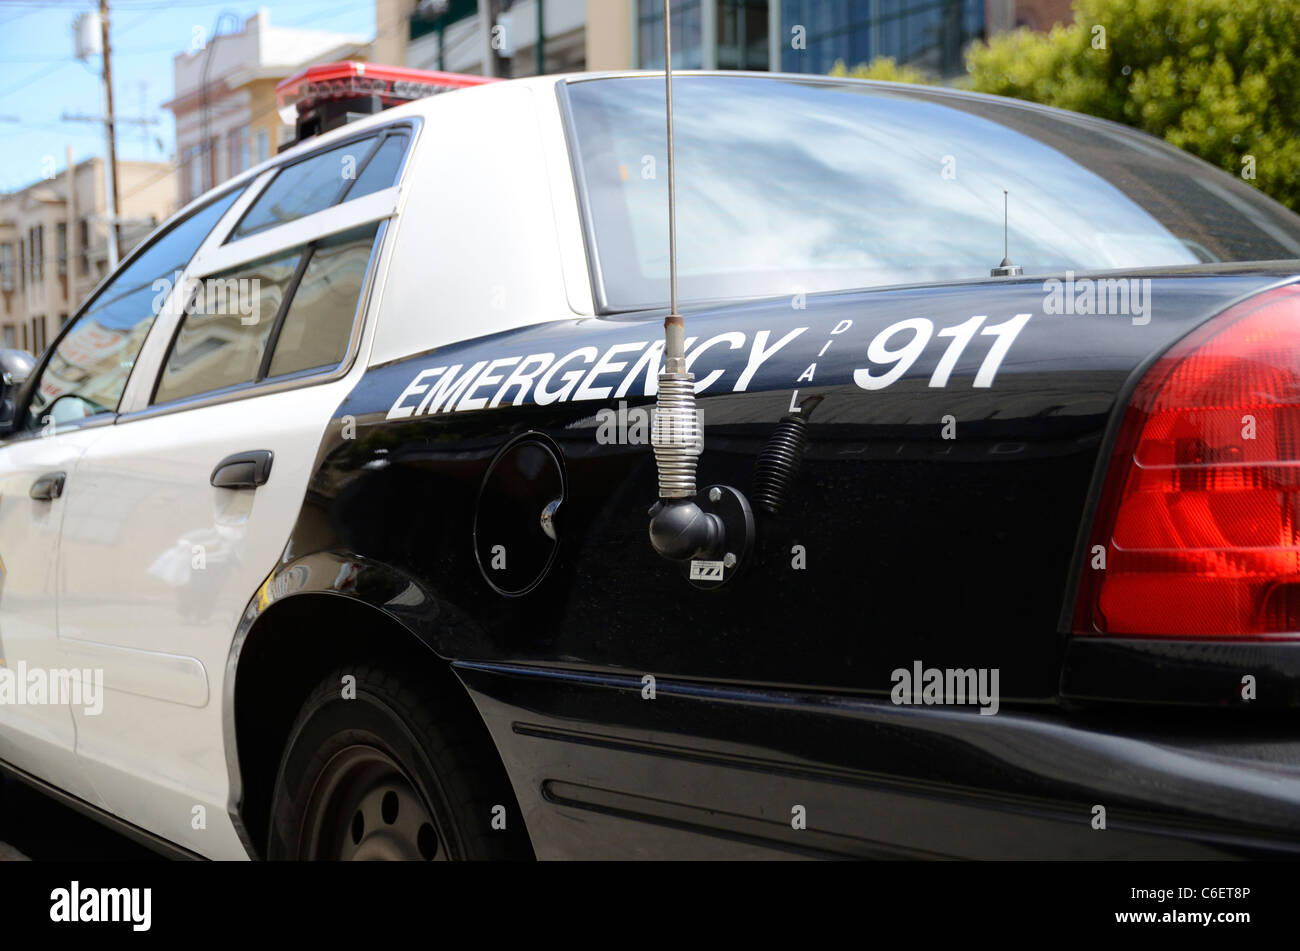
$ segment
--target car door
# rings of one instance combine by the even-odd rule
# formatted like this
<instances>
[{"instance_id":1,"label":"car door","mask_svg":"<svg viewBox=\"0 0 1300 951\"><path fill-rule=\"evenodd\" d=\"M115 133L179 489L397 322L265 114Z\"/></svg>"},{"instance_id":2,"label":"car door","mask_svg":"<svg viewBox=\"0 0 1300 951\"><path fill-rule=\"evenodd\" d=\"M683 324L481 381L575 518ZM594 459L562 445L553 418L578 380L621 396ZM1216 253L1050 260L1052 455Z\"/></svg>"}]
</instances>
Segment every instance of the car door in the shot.
<instances>
[{"instance_id":1,"label":"car door","mask_svg":"<svg viewBox=\"0 0 1300 951\"><path fill-rule=\"evenodd\" d=\"M233 190L171 226L143 245L93 296L55 342L20 399L14 430L0 452L0 558L4 563L0 603L0 648L9 671L49 683L52 672L83 671L92 690L103 672L88 659L67 654L57 640L58 553L68 497L77 490L76 465L86 448L109 435L133 368L160 310L161 290L184 265L218 218L227 210L238 192ZM0 706L0 757L82 798L96 803L99 799L79 771L75 755L75 727L65 695L49 692L41 703L23 703L32 695L29 689ZM96 576L108 570L112 558L102 558L88 569ZM97 716L100 697L82 707L88 716Z\"/></svg>"},{"instance_id":2,"label":"car door","mask_svg":"<svg viewBox=\"0 0 1300 951\"><path fill-rule=\"evenodd\" d=\"M224 814L229 785L224 749L223 686L229 646L246 607L275 565L296 519L325 427L350 386L349 373L361 344L361 313L386 219L396 207L395 171L408 138L378 147L371 139L329 150L276 174L246 209L237 208L194 257L163 345L109 438L80 460L75 473L80 491L68 507L60 555L59 632L64 649L105 669L106 701L102 717L77 717L77 754L112 812L207 856L242 856L242 848ZM375 158L357 175L352 199L333 205L337 192L320 181L340 168L337 151L350 148ZM324 209L302 199L326 192Z\"/></svg>"},{"instance_id":3,"label":"car door","mask_svg":"<svg viewBox=\"0 0 1300 951\"><path fill-rule=\"evenodd\" d=\"M56 431L51 429L21 430L0 446L0 677L8 681L0 686L0 760L93 803L97 798L76 764L74 725L69 705L47 694L34 703L29 677L48 684L48 673L64 669L56 644L56 564L60 528L64 514L62 486L86 446L103 434L104 429L89 424Z\"/></svg>"}]
</instances>

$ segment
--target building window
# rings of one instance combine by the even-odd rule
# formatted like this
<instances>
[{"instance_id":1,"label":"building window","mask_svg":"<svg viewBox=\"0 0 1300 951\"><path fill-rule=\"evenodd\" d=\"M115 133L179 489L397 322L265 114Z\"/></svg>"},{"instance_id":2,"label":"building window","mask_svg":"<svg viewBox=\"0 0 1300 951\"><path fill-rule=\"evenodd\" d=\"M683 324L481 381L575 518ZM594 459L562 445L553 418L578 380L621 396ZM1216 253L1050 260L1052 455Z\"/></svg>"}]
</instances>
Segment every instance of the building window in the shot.
<instances>
[{"instance_id":1,"label":"building window","mask_svg":"<svg viewBox=\"0 0 1300 951\"><path fill-rule=\"evenodd\" d=\"M59 328L62 329L67 323L69 318L69 314L65 312L59 314Z\"/></svg>"},{"instance_id":2,"label":"building window","mask_svg":"<svg viewBox=\"0 0 1300 951\"><path fill-rule=\"evenodd\" d=\"M29 229L31 280L34 284L42 283L44 276L44 224L35 226Z\"/></svg>"},{"instance_id":3,"label":"building window","mask_svg":"<svg viewBox=\"0 0 1300 951\"><path fill-rule=\"evenodd\" d=\"M246 170L251 167L250 154L249 131L248 127L243 127L231 131L228 135L229 157L229 172L232 177Z\"/></svg>"},{"instance_id":4,"label":"building window","mask_svg":"<svg viewBox=\"0 0 1300 951\"><path fill-rule=\"evenodd\" d=\"M769 70L769 0L716 0L717 20L717 67L721 69L754 70Z\"/></svg>"},{"instance_id":5,"label":"building window","mask_svg":"<svg viewBox=\"0 0 1300 951\"><path fill-rule=\"evenodd\" d=\"M79 256L78 273L84 275L89 273L89 246L90 240L89 219L83 217L78 221L79 243Z\"/></svg>"},{"instance_id":6,"label":"building window","mask_svg":"<svg viewBox=\"0 0 1300 951\"><path fill-rule=\"evenodd\" d=\"M816 0L781 0L781 69L789 72L828 73L838 60L850 67L885 56L940 76L952 76L964 71L962 53L969 42L981 36L985 27L984 0L885 0L870 4L832 4ZM806 49L796 49L790 42L794 26L803 26Z\"/></svg>"},{"instance_id":7,"label":"building window","mask_svg":"<svg viewBox=\"0 0 1300 951\"><path fill-rule=\"evenodd\" d=\"M62 276L68 274L68 235L66 222L58 222L56 228L56 249L58 273Z\"/></svg>"},{"instance_id":8,"label":"building window","mask_svg":"<svg viewBox=\"0 0 1300 951\"><path fill-rule=\"evenodd\" d=\"M220 145L221 137L217 135L209 138L206 144L206 178L203 191L213 188L223 179L220 173Z\"/></svg>"},{"instance_id":9,"label":"building window","mask_svg":"<svg viewBox=\"0 0 1300 951\"><path fill-rule=\"evenodd\" d=\"M203 180L203 166L201 150L198 146L192 146L187 150L186 169L186 178L188 187L185 196L187 202L204 193Z\"/></svg>"},{"instance_id":10,"label":"building window","mask_svg":"<svg viewBox=\"0 0 1300 951\"><path fill-rule=\"evenodd\" d=\"M3 329L3 339L4 347L8 349L14 349L17 343L16 339L15 328L11 325L6 325Z\"/></svg>"},{"instance_id":11,"label":"building window","mask_svg":"<svg viewBox=\"0 0 1300 951\"><path fill-rule=\"evenodd\" d=\"M32 317L32 338L33 344L32 353L39 356L44 350L47 344L47 336L46 319L44 315Z\"/></svg>"},{"instance_id":12,"label":"building window","mask_svg":"<svg viewBox=\"0 0 1300 951\"><path fill-rule=\"evenodd\" d=\"M14 264L13 246L10 242L0 245L0 289L7 291L13 291L15 285L13 276Z\"/></svg>"},{"instance_id":13,"label":"building window","mask_svg":"<svg viewBox=\"0 0 1300 951\"><path fill-rule=\"evenodd\" d=\"M702 0L674 0L671 5L673 60L674 69L697 69L704 67ZM663 13L663 0L637 0L637 25L638 61L641 68L660 69L664 68Z\"/></svg>"},{"instance_id":14,"label":"building window","mask_svg":"<svg viewBox=\"0 0 1300 951\"><path fill-rule=\"evenodd\" d=\"M267 161L270 156L269 135L265 129L258 129L255 136L256 146L256 162L261 163Z\"/></svg>"}]
</instances>

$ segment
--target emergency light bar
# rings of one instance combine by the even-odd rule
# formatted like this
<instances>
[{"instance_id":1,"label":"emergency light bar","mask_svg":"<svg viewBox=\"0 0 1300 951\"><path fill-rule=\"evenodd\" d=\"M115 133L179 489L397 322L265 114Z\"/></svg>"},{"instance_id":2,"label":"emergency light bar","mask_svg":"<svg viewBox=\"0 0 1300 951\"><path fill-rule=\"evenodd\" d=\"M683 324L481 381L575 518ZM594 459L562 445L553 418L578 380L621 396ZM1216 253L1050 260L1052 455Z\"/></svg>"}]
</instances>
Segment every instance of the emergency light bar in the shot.
<instances>
[{"instance_id":1,"label":"emergency light bar","mask_svg":"<svg viewBox=\"0 0 1300 951\"><path fill-rule=\"evenodd\" d=\"M406 102L436 94L498 81L494 78L351 61L342 61L309 67L280 82L276 87L277 103L282 119L296 127L295 142L334 129L354 120Z\"/></svg>"}]
</instances>

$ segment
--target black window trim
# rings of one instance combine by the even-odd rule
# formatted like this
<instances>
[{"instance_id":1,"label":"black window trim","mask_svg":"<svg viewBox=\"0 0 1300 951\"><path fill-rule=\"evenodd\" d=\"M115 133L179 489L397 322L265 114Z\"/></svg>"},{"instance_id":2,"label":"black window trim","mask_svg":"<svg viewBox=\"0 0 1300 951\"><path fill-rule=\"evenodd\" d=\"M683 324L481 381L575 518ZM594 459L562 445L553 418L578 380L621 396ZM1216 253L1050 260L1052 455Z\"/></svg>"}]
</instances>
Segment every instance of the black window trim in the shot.
<instances>
[{"instance_id":1,"label":"black window trim","mask_svg":"<svg viewBox=\"0 0 1300 951\"><path fill-rule=\"evenodd\" d=\"M327 240L323 238L315 240L304 246L295 270L287 286L273 321L253 384L265 381L278 342L283 324L301 283L304 274L322 241ZM161 369L165 369L165 365L160 369L159 380L161 380ZM372 254L375 238L372 238ZM376 228L376 239L379 232Z\"/></svg>"}]
</instances>

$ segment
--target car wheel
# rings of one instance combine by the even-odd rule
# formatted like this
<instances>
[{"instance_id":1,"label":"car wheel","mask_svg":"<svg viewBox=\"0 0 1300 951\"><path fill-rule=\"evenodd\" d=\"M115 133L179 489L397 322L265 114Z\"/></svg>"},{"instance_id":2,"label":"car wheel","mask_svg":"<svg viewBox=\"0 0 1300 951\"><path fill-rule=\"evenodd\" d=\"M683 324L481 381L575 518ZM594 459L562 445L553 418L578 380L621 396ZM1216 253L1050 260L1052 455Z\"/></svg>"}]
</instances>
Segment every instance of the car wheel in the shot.
<instances>
[{"instance_id":1,"label":"car wheel","mask_svg":"<svg viewBox=\"0 0 1300 951\"><path fill-rule=\"evenodd\" d=\"M409 680L382 667L340 667L318 684L301 708L281 760L273 794L267 855L268 859L335 860L474 860L530 858L531 851L504 771L483 728L460 698L435 697L432 691L415 689Z\"/></svg>"}]
</instances>

